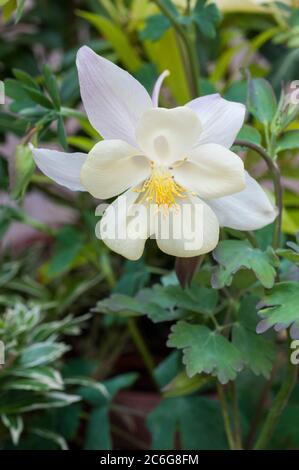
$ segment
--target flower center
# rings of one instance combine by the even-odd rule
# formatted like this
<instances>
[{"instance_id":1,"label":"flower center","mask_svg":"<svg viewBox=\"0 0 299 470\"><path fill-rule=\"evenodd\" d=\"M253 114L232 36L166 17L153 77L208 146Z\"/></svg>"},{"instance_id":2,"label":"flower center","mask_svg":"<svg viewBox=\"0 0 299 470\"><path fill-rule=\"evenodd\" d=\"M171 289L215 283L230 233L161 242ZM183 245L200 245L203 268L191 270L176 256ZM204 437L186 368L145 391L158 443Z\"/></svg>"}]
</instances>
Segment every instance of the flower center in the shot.
<instances>
[{"instance_id":1,"label":"flower center","mask_svg":"<svg viewBox=\"0 0 299 470\"><path fill-rule=\"evenodd\" d=\"M150 204L157 204L158 208L163 205L167 209L173 206L176 206L176 198L187 198L186 189L177 183L175 181L168 168L161 166L156 166L154 162L151 162L151 176L145 181L140 189L134 190L143 194L139 202L146 202Z\"/></svg>"}]
</instances>

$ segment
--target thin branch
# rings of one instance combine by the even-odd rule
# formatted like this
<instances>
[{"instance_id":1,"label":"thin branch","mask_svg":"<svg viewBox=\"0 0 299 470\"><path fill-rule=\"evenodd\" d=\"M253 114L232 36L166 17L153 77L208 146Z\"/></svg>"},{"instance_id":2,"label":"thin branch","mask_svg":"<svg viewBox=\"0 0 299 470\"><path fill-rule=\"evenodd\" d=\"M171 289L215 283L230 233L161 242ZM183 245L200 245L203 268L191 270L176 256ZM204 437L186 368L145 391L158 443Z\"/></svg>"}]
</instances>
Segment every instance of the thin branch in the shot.
<instances>
[{"instance_id":1,"label":"thin branch","mask_svg":"<svg viewBox=\"0 0 299 470\"><path fill-rule=\"evenodd\" d=\"M280 246L281 236L282 221L283 199L283 193L282 189L281 180L280 170L277 164L269 155L264 148L259 145L253 143L245 140L236 140L234 144L240 146L249 148L257 153L263 158L267 165L273 181L275 196L276 203L278 210L278 215L276 220L274 229L272 245L274 249L278 248Z\"/></svg>"},{"instance_id":2,"label":"thin branch","mask_svg":"<svg viewBox=\"0 0 299 470\"><path fill-rule=\"evenodd\" d=\"M289 359L288 370L285 379L282 383L281 387L272 404L260 434L254 447L255 450L265 450L271 438L282 413L284 409L287 404L297 379L297 366L293 365Z\"/></svg>"},{"instance_id":3,"label":"thin branch","mask_svg":"<svg viewBox=\"0 0 299 470\"><path fill-rule=\"evenodd\" d=\"M192 41L189 37L188 32L184 28L178 21L176 17L170 9L164 4L162 0L152 0L157 6L160 10L170 22L175 30L181 38L185 46L189 62L192 80L192 92L193 98L200 96L199 73L199 66L197 57L196 50Z\"/></svg>"},{"instance_id":4,"label":"thin branch","mask_svg":"<svg viewBox=\"0 0 299 470\"><path fill-rule=\"evenodd\" d=\"M232 431L231 424L228 407L227 400L226 401L224 386L218 382L217 383L217 391L222 412L225 431L229 445L229 446L231 450L235 450L236 449L233 432Z\"/></svg>"}]
</instances>

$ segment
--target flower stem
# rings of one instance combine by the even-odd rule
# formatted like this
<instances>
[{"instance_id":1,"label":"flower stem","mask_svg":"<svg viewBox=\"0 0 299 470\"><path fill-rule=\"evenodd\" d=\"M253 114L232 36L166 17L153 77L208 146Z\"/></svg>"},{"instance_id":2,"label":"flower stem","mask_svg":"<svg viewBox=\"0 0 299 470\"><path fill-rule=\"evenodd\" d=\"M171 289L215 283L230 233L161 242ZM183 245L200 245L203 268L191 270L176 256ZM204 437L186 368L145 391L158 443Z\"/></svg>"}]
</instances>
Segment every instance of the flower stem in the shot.
<instances>
[{"instance_id":1,"label":"flower stem","mask_svg":"<svg viewBox=\"0 0 299 470\"><path fill-rule=\"evenodd\" d=\"M297 367L291 363L290 359L289 361L287 373L285 379L282 383L281 387L272 404L271 409L267 417L263 427L260 434L254 447L255 450L264 450L271 438L281 415L287 403L297 379Z\"/></svg>"},{"instance_id":2,"label":"flower stem","mask_svg":"<svg viewBox=\"0 0 299 470\"><path fill-rule=\"evenodd\" d=\"M134 318L128 318L127 323L128 330L131 337L141 357L150 377L153 384L156 390L160 390L159 386L154 375L154 371L155 365L151 353L146 344L137 322ZM104 251L101 256L101 263L102 269L111 290L115 286L116 282L113 270L110 264L110 259Z\"/></svg>"},{"instance_id":3,"label":"flower stem","mask_svg":"<svg viewBox=\"0 0 299 470\"><path fill-rule=\"evenodd\" d=\"M154 371L155 365L153 359L141 333L140 332L136 320L133 318L129 318L127 323L130 334L140 355L141 356L146 367L150 377L156 389L159 390L159 386L154 375Z\"/></svg>"},{"instance_id":4,"label":"flower stem","mask_svg":"<svg viewBox=\"0 0 299 470\"><path fill-rule=\"evenodd\" d=\"M240 413L238 398L238 396L237 387L235 382L231 382L232 400L233 406L234 426L234 430L236 449L241 450L242 448L242 434L241 430Z\"/></svg>"},{"instance_id":5,"label":"flower stem","mask_svg":"<svg viewBox=\"0 0 299 470\"><path fill-rule=\"evenodd\" d=\"M283 194L281 182L280 170L277 164L270 156L262 146L261 146L245 140L236 140L234 144L239 146L246 147L256 152L263 158L267 165L273 181L275 196L276 205L278 209L278 215L275 223L272 244L273 248L276 249L280 246L281 236L282 221L283 199Z\"/></svg>"},{"instance_id":6,"label":"flower stem","mask_svg":"<svg viewBox=\"0 0 299 470\"><path fill-rule=\"evenodd\" d=\"M230 418L229 413L224 387L221 383L217 382L217 391L221 407L224 425L225 431L229 445L229 446L231 450L235 450L236 449L233 432L232 431Z\"/></svg>"},{"instance_id":7,"label":"flower stem","mask_svg":"<svg viewBox=\"0 0 299 470\"><path fill-rule=\"evenodd\" d=\"M153 0L160 10L170 22L178 34L181 38L185 46L190 68L192 83L191 89L193 98L200 96L199 72L199 65L198 61L195 47L194 43L190 38L187 32L184 28L179 22L177 18L169 8L164 4L163 0Z\"/></svg>"}]
</instances>

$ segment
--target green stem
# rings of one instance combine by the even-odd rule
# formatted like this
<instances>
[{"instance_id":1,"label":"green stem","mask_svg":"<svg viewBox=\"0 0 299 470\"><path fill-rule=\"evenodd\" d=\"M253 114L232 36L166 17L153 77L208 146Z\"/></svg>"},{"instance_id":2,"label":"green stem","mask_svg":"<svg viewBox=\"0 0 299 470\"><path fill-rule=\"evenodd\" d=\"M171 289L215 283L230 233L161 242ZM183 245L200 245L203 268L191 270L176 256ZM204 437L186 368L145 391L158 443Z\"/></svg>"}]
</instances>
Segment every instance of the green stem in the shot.
<instances>
[{"instance_id":1,"label":"green stem","mask_svg":"<svg viewBox=\"0 0 299 470\"><path fill-rule=\"evenodd\" d=\"M155 388L159 391L159 386L155 378L154 374L155 364L153 360L152 356L145 342L141 332L139 329L137 322L134 318L128 318L127 323L128 329L132 339L144 363ZM100 257L101 263L102 271L111 289L116 285L116 281L112 267L110 263L110 258L105 251Z\"/></svg>"},{"instance_id":2,"label":"green stem","mask_svg":"<svg viewBox=\"0 0 299 470\"><path fill-rule=\"evenodd\" d=\"M235 450L236 448L234 440L233 432L232 431L229 413L227 402L225 395L225 393L224 386L218 382L217 383L217 391L221 407L224 425L225 431L229 445L229 446L231 450Z\"/></svg>"},{"instance_id":3,"label":"green stem","mask_svg":"<svg viewBox=\"0 0 299 470\"><path fill-rule=\"evenodd\" d=\"M139 330L136 320L133 318L129 318L127 323L129 331L137 349L139 353L142 358L151 379L155 387L155 388L159 390L159 386L154 375L155 365L151 354L146 344L142 335Z\"/></svg>"},{"instance_id":4,"label":"green stem","mask_svg":"<svg viewBox=\"0 0 299 470\"><path fill-rule=\"evenodd\" d=\"M255 410L250 426L249 432L246 440L245 447L247 449L251 449L256 435L257 430L265 409L269 394L271 390L276 371L276 365L275 363L272 369L271 375L269 379L265 384L260 395L260 397L255 408Z\"/></svg>"},{"instance_id":5,"label":"green stem","mask_svg":"<svg viewBox=\"0 0 299 470\"><path fill-rule=\"evenodd\" d=\"M269 413L264 424L260 434L254 447L255 450L265 450L272 436L281 415L284 409L287 404L292 391L296 382L297 376L297 367L291 363L289 359L288 370L285 379L282 384L280 389L273 402Z\"/></svg>"},{"instance_id":6,"label":"green stem","mask_svg":"<svg viewBox=\"0 0 299 470\"><path fill-rule=\"evenodd\" d=\"M246 237L251 244L254 248L258 248L259 246L256 238L254 233L250 231L246 231L245 234Z\"/></svg>"},{"instance_id":7,"label":"green stem","mask_svg":"<svg viewBox=\"0 0 299 470\"><path fill-rule=\"evenodd\" d=\"M181 38L185 46L189 62L192 82L192 94L193 98L200 96L199 71L199 65L195 48L194 43L190 38L187 32L182 25L178 22L177 18L168 8L163 2L162 0L151 0L156 4L160 10L170 22L173 26L175 30Z\"/></svg>"},{"instance_id":8,"label":"green stem","mask_svg":"<svg viewBox=\"0 0 299 470\"><path fill-rule=\"evenodd\" d=\"M23 223L43 233L52 237L53 237L57 234L57 230L44 223L32 218L23 212L19 220Z\"/></svg>"},{"instance_id":9,"label":"green stem","mask_svg":"<svg viewBox=\"0 0 299 470\"><path fill-rule=\"evenodd\" d=\"M245 140L236 140L234 144L239 146L246 147L256 152L263 158L267 165L273 181L275 196L276 205L278 209L278 215L275 222L272 244L273 248L276 249L280 246L281 236L282 221L283 199L283 192L281 182L280 170L277 164L261 146Z\"/></svg>"},{"instance_id":10,"label":"green stem","mask_svg":"<svg viewBox=\"0 0 299 470\"><path fill-rule=\"evenodd\" d=\"M233 381L231 385L232 397L233 406L234 426L234 433L235 437L236 449L241 450L242 448L242 435L241 430L240 413L239 406L237 389L235 381L234 383Z\"/></svg>"}]
</instances>

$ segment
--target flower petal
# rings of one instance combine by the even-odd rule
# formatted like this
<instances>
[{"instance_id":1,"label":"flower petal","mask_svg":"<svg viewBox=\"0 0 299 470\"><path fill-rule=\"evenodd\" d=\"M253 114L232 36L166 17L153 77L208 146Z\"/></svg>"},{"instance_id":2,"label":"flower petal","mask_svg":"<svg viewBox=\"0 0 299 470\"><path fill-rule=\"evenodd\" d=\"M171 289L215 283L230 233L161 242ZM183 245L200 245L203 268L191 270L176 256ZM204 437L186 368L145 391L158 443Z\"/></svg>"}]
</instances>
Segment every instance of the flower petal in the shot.
<instances>
[{"instance_id":1,"label":"flower petal","mask_svg":"<svg viewBox=\"0 0 299 470\"><path fill-rule=\"evenodd\" d=\"M187 107L178 107L172 109L156 108L146 111L142 117L136 129L136 137L140 147L149 158L165 165L169 164L184 157L191 149L198 139L201 131L201 124L195 113Z\"/></svg>"},{"instance_id":2,"label":"flower petal","mask_svg":"<svg viewBox=\"0 0 299 470\"><path fill-rule=\"evenodd\" d=\"M142 204L134 204L139 195L130 190L120 196L111 204L107 208L100 222L96 227L96 235L113 251L131 260L138 260L142 255L146 240L150 235L149 212L147 207Z\"/></svg>"},{"instance_id":3,"label":"flower petal","mask_svg":"<svg viewBox=\"0 0 299 470\"><path fill-rule=\"evenodd\" d=\"M156 82L155 83L152 95L152 99L153 105L154 107L158 107L160 91L163 83L164 79L170 75L170 74L169 70L166 70L160 74Z\"/></svg>"},{"instance_id":4,"label":"flower petal","mask_svg":"<svg viewBox=\"0 0 299 470\"><path fill-rule=\"evenodd\" d=\"M131 75L111 62L98 55L85 45L78 51L77 58L77 66L78 70L81 94L85 109L89 119L94 128L106 139L121 139L133 145L136 145L135 136L135 131L136 125L144 111L145 111L153 106L151 98L143 86Z\"/></svg>"},{"instance_id":5,"label":"flower petal","mask_svg":"<svg viewBox=\"0 0 299 470\"><path fill-rule=\"evenodd\" d=\"M194 192L200 197L207 198L215 198L238 192L245 188L245 180L244 165L240 157L221 145L213 144L205 144L195 148L186 162L179 166L173 168L173 174L177 182L185 188Z\"/></svg>"},{"instance_id":6,"label":"flower petal","mask_svg":"<svg viewBox=\"0 0 299 470\"><path fill-rule=\"evenodd\" d=\"M108 199L121 193L131 187L136 186L142 181L147 178L150 172L150 165L148 159L142 155L138 155L138 150L125 142L120 140L103 140L96 144L90 152L81 170L81 180L82 184L94 197L102 199Z\"/></svg>"},{"instance_id":7,"label":"flower petal","mask_svg":"<svg viewBox=\"0 0 299 470\"><path fill-rule=\"evenodd\" d=\"M80 181L80 173L82 166L86 160L87 155L82 153L66 153L54 150L46 149L37 149L33 148L32 150L35 162L39 169L47 176L59 184L75 191L85 191L85 190Z\"/></svg>"},{"instance_id":8,"label":"flower petal","mask_svg":"<svg viewBox=\"0 0 299 470\"><path fill-rule=\"evenodd\" d=\"M190 198L178 201L178 207L165 212L163 210L157 213L155 219L155 235L159 248L164 252L170 255L180 257L190 257L197 256L212 251L218 243L219 237L219 224L216 216L206 203L198 198L192 197Z\"/></svg>"},{"instance_id":9,"label":"flower petal","mask_svg":"<svg viewBox=\"0 0 299 470\"><path fill-rule=\"evenodd\" d=\"M230 148L243 124L246 111L244 104L229 101L224 99L218 94L213 94L191 100L187 105L191 109L196 112L202 124L202 132L199 139L198 144L215 143Z\"/></svg>"},{"instance_id":10,"label":"flower petal","mask_svg":"<svg viewBox=\"0 0 299 470\"><path fill-rule=\"evenodd\" d=\"M238 230L257 230L273 222L277 215L277 211L260 185L245 171L246 187L243 191L236 194L217 199L206 201L216 214L218 218L220 225Z\"/></svg>"}]
</instances>

